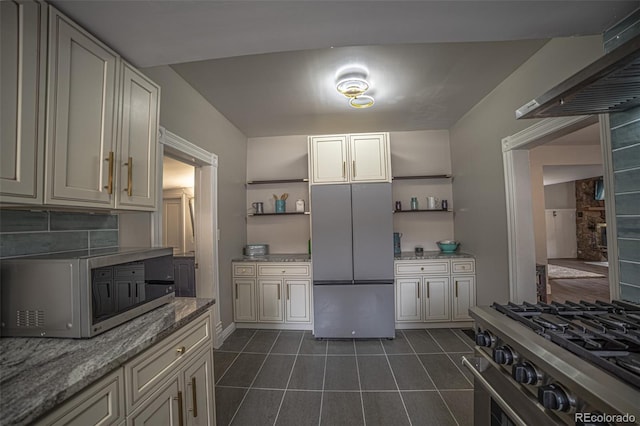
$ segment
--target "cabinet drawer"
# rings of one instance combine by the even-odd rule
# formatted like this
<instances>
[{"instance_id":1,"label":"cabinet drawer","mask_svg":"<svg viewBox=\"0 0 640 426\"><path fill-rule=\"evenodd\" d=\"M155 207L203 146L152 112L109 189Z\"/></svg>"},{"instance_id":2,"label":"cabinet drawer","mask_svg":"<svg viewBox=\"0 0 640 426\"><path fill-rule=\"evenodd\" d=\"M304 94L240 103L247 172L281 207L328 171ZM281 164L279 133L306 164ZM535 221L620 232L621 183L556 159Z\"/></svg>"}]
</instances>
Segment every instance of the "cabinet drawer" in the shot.
<instances>
[{"instance_id":1,"label":"cabinet drawer","mask_svg":"<svg viewBox=\"0 0 640 426\"><path fill-rule=\"evenodd\" d=\"M463 273L475 273L475 261L471 260L457 260L452 262L452 273L456 274Z\"/></svg>"},{"instance_id":2,"label":"cabinet drawer","mask_svg":"<svg viewBox=\"0 0 640 426\"><path fill-rule=\"evenodd\" d=\"M240 277L254 277L256 273L256 264L250 264L238 263L233 265L233 276Z\"/></svg>"},{"instance_id":3,"label":"cabinet drawer","mask_svg":"<svg viewBox=\"0 0 640 426\"><path fill-rule=\"evenodd\" d=\"M309 276L310 268L308 263L301 264L296 264L278 265L274 264L270 265L258 265L258 275L263 276Z\"/></svg>"},{"instance_id":4,"label":"cabinet drawer","mask_svg":"<svg viewBox=\"0 0 640 426\"><path fill-rule=\"evenodd\" d=\"M50 425L54 426L71 425L83 426L94 424L116 424L125 419L124 398L123 370L120 368L108 375L81 392L78 396L73 398L59 407L52 413L36 422L37 425Z\"/></svg>"},{"instance_id":5,"label":"cabinet drawer","mask_svg":"<svg viewBox=\"0 0 640 426\"><path fill-rule=\"evenodd\" d=\"M128 410L136 406L144 396L153 391L155 387L175 371L176 366L188 355L193 353L206 344L212 341L211 326L211 314L207 313L175 333L157 345L144 352L132 361L125 365L125 373Z\"/></svg>"},{"instance_id":6,"label":"cabinet drawer","mask_svg":"<svg viewBox=\"0 0 640 426\"><path fill-rule=\"evenodd\" d=\"M132 279L138 277L142 279L144 278L144 265L137 265L135 266L116 267L115 270L116 278Z\"/></svg>"},{"instance_id":7,"label":"cabinet drawer","mask_svg":"<svg viewBox=\"0 0 640 426\"><path fill-rule=\"evenodd\" d=\"M410 262L412 263L397 262L395 266L397 276L398 275L409 275L434 274L440 275L444 274L449 275L449 261L434 261L432 262Z\"/></svg>"},{"instance_id":8,"label":"cabinet drawer","mask_svg":"<svg viewBox=\"0 0 640 426\"><path fill-rule=\"evenodd\" d=\"M112 267L107 267L105 268L95 269L93 272L93 278L95 279L104 280L108 280L112 278L113 276L113 272Z\"/></svg>"}]
</instances>

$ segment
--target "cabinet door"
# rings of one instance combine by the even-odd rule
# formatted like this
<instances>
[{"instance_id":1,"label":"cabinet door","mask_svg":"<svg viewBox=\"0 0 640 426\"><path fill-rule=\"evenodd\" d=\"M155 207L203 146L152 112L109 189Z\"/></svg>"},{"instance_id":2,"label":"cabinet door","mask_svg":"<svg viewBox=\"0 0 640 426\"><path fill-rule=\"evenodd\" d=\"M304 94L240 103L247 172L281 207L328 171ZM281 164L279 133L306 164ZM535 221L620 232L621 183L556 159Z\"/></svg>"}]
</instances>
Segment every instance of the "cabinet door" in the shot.
<instances>
[{"instance_id":1,"label":"cabinet door","mask_svg":"<svg viewBox=\"0 0 640 426\"><path fill-rule=\"evenodd\" d=\"M195 288L195 258L189 257L176 257L174 260L174 274L175 280L176 296L181 297L195 297L196 293Z\"/></svg>"},{"instance_id":2,"label":"cabinet door","mask_svg":"<svg viewBox=\"0 0 640 426\"><path fill-rule=\"evenodd\" d=\"M235 321L240 322L254 322L257 320L256 309L256 300L255 279L234 279L235 294L234 315Z\"/></svg>"},{"instance_id":3,"label":"cabinet door","mask_svg":"<svg viewBox=\"0 0 640 426\"><path fill-rule=\"evenodd\" d=\"M469 315L468 311L470 307L475 306L475 276L453 276L453 285L452 289L453 293L453 307L452 320L457 321L471 321L472 319Z\"/></svg>"},{"instance_id":4,"label":"cabinet door","mask_svg":"<svg viewBox=\"0 0 640 426\"><path fill-rule=\"evenodd\" d=\"M311 318L310 311L310 298L311 280L285 280L284 282L286 294L286 322L310 322Z\"/></svg>"},{"instance_id":5,"label":"cabinet door","mask_svg":"<svg viewBox=\"0 0 640 426\"><path fill-rule=\"evenodd\" d=\"M348 165L347 142L345 135L310 137L309 141L310 145L309 154L310 152L310 160L311 179L312 183L335 183L346 182L349 180L348 173L349 169Z\"/></svg>"},{"instance_id":6,"label":"cabinet door","mask_svg":"<svg viewBox=\"0 0 640 426\"><path fill-rule=\"evenodd\" d=\"M450 304L449 300L450 286L450 282L448 277L424 277L423 285L424 315L424 321L446 321L450 319Z\"/></svg>"},{"instance_id":7,"label":"cabinet door","mask_svg":"<svg viewBox=\"0 0 640 426\"><path fill-rule=\"evenodd\" d=\"M215 402L213 380L213 361L211 349L208 349L185 368L184 378L185 382L185 412L187 424L191 426L213 425L215 417Z\"/></svg>"},{"instance_id":8,"label":"cabinet door","mask_svg":"<svg viewBox=\"0 0 640 426\"><path fill-rule=\"evenodd\" d=\"M2 53L2 71L0 75L0 91L2 95L0 99L0 153L0 202L11 202L35 204L42 204L42 182L44 135L44 101L46 50L46 10L42 4L34 2L1 1L0 6L0 49Z\"/></svg>"},{"instance_id":9,"label":"cabinet door","mask_svg":"<svg viewBox=\"0 0 640 426\"><path fill-rule=\"evenodd\" d=\"M97 207L115 207L115 199L111 194L114 189L113 162L109 160L115 151L115 123L118 55L50 6L49 29L49 61L47 113L47 142L46 159L45 202L51 204Z\"/></svg>"},{"instance_id":10,"label":"cabinet door","mask_svg":"<svg viewBox=\"0 0 640 426\"><path fill-rule=\"evenodd\" d=\"M352 182L371 181L390 181L390 172L389 147L387 135L383 133L378 134L362 135L349 135L350 153L350 173Z\"/></svg>"},{"instance_id":11,"label":"cabinet door","mask_svg":"<svg viewBox=\"0 0 640 426\"><path fill-rule=\"evenodd\" d=\"M420 287L421 279L418 277L414 278L405 278L397 279L395 284L396 306L396 321L400 322L407 321L421 321L421 316Z\"/></svg>"},{"instance_id":12,"label":"cabinet door","mask_svg":"<svg viewBox=\"0 0 640 426\"><path fill-rule=\"evenodd\" d=\"M282 284L282 280L258 279L258 320L262 322L283 322Z\"/></svg>"},{"instance_id":13,"label":"cabinet door","mask_svg":"<svg viewBox=\"0 0 640 426\"><path fill-rule=\"evenodd\" d=\"M159 89L157 85L126 63L122 63L122 86L121 95L122 103L121 116L118 135L119 159L117 168L119 187L117 198L116 207L137 210L154 210L156 198L156 153L158 126L158 113Z\"/></svg>"},{"instance_id":14,"label":"cabinet door","mask_svg":"<svg viewBox=\"0 0 640 426\"><path fill-rule=\"evenodd\" d=\"M127 424L131 426L140 426L145 425L150 426L163 425L167 426L180 425L183 423L180 419L180 415L184 416L184 395L181 389L179 376L175 375L166 383L138 407L132 414L127 417Z\"/></svg>"}]
</instances>

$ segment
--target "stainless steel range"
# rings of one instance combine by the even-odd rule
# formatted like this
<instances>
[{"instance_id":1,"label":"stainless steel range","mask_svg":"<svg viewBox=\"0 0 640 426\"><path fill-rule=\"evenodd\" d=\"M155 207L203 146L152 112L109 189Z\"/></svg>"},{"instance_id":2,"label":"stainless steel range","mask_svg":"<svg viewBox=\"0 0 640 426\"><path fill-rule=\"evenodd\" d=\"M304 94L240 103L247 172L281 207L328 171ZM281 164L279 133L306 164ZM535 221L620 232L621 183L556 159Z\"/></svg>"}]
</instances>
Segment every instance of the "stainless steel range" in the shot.
<instances>
[{"instance_id":1,"label":"stainless steel range","mask_svg":"<svg viewBox=\"0 0 640 426\"><path fill-rule=\"evenodd\" d=\"M474 374L474 420L476 425L551 425L555 424L598 425L639 424L640 420L640 306L618 301L611 302L581 303L494 304L490 307L474 307L470 312L475 321L475 356L463 358L463 364Z\"/></svg>"}]
</instances>

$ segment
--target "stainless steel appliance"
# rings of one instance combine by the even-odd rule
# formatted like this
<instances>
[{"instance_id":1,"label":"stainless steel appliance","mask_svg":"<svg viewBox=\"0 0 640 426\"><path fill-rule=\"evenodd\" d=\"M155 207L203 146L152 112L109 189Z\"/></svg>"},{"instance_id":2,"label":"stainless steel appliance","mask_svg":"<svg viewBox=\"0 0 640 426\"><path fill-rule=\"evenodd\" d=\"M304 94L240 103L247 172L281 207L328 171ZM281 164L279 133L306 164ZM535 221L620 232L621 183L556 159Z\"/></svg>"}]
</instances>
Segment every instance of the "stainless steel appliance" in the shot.
<instances>
[{"instance_id":1,"label":"stainless steel appliance","mask_svg":"<svg viewBox=\"0 0 640 426\"><path fill-rule=\"evenodd\" d=\"M393 279L393 228L391 183L355 184L316 185L311 187L312 229L312 251L314 316L314 334L316 338L395 338L394 292Z\"/></svg>"},{"instance_id":2,"label":"stainless steel appliance","mask_svg":"<svg viewBox=\"0 0 640 426\"><path fill-rule=\"evenodd\" d=\"M88 251L81 251L3 260L0 267L2 304L1 331L3 336L28 336L82 338L92 337L170 301L174 298L174 280L172 248L118 248Z\"/></svg>"},{"instance_id":3,"label":"stainless steel appliance","mask_svg":"<svg viewBox=\"0 0 640 426\"><path fill-rule=\"evenodd\" d=\"M475 357L464 357L463 364L474 374L474 425L552 425L560 424L597 425L634 424L640 421L640 306L623 302L578 303L494 304L490 307L474 307L469 311L475 322Z\"/></svg>"}]
</instances>

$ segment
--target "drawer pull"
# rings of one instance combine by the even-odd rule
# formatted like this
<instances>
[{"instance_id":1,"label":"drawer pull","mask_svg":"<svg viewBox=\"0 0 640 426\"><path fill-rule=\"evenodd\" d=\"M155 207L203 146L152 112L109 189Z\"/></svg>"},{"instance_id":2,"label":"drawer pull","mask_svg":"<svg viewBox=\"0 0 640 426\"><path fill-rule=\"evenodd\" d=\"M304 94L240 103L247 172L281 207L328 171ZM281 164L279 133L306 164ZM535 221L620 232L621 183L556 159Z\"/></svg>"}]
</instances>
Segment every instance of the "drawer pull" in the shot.
<instances>
[{"instance_id":1,"label":"drawer pull","mask_svg":"<svg viewBox=\"0 0 640 426\"><path fill-rule=\"evenodd\" d=\"M183 399L182 392L178 391L177 397L175 399L177 400L178 404L178 417L179 415L178 424L179 426L183 426L183 419L184 415L183 410Z\"/></svg>"},{"instance_id":2,"label":"drawer pull","mask_svg":"<svg viewBox=\"0 0 640 426\"><path fill-rule=\"evenodd\" d=\"M420 270L423 271L424 271L424 267L421 267Z\"/></svg>"},{"instance_id":3,"label":"drawer pull","mask_svg":"<svg viewBox=\"0 0 640 426\"><path fill-rule=\"evenodd\" d=\"M281 272L282 274L286 274L284 273L287 271L283 270Z\"/></svg>"},{"instance_id":4,"label":"drawer pull","mask_svg":"<svg viewBox=\"0 0 640 426\"><path fill-rule=\"evenodd\" d=\"M185 346L181 346L181 347L176 348L176 351L178 355L182 355L186 352L186 348Z\"/></svg>"}]
</instances>

